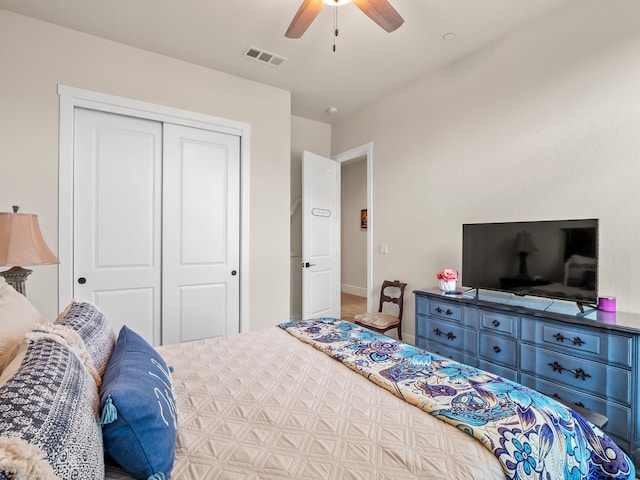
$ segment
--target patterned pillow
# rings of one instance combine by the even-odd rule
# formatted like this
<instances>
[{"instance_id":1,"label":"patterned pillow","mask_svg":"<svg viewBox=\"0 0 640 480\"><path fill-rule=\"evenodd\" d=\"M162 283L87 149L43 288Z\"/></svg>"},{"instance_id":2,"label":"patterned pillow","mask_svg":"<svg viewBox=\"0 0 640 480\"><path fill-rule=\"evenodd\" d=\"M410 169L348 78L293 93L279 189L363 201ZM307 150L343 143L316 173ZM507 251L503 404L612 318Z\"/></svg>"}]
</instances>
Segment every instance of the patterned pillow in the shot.
<instances>
[{"instance_id":1,"label":"patterned pillow","mask_svg":"<svg viewBox=\"0 0 640 480\"><path fill-rule=\"evenodd\" d=\"M173 467L176 442L177 419L175 398L169 369L157 351L146 342L142 337L124 325L121 330L114 350L104 375L100 395L102 410L103 437L106 450L113 459L130 474L139 479L161 479L168 478Z\"/></svg>"},{"instance_id":2,"label":"patterned pillow","mask_svg":"<svg viewBox=\"0 0 640 480\"><path fill-rule=\"evenodd\" d=\"M44 330L27 334L27 350L18 370L0 389L0 478L77 479L104 479L103 443L98 420L98 390L95 379L87 369L81 357L89 354L79 352L83 348L79 336L75 345L69 345L68 338L77 335L72 331L62 337L51 331Z\"/></svg>"},{"instance_id":3,"label":"patterned pillow","mask_svg":"<svg viewBox=\"0 0 640 480\"><path fill-rule=\"evenodd\" d=\"M69 304L56 321L56 322L69 327L78 332L83 340L89 353L93 359L94 364L100 375L103 374L115 344L115 335L112 328L108 323L103 313L94 305L89 302L74 300Z\"/></svg>"}]
</instances>

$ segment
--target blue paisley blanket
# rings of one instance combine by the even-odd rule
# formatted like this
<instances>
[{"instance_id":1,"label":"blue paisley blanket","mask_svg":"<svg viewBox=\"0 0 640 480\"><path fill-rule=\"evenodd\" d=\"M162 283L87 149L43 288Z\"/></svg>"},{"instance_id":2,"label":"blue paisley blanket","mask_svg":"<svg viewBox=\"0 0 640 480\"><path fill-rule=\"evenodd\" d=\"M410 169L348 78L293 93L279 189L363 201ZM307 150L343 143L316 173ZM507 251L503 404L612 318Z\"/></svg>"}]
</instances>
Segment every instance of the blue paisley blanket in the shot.
<instances>
[{"instance_id":1,"label":"blue paisley blanket","mask_svg":"<svg viewBox=\"0 0 640 480\"><path fill-rule=\"evenodd\" d=\"M558 479L575 480L634 479L635 468L623 451L604 433L572 410L538 392L503 378L431 353L376 333L349 322L330 318L322 318L306 321L282 323L280 327L298 339L311 345L410 403L475 437L498 458L509 479Z\"/></svg>"}]
</instances>

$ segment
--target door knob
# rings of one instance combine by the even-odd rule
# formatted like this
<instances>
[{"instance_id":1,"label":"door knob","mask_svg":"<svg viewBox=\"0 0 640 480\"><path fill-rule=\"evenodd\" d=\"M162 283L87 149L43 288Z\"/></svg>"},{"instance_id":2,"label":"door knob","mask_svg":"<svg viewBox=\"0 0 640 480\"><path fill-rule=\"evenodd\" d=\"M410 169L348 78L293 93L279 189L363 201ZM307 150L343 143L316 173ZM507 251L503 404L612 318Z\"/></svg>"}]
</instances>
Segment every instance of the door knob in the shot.
<instances>
[{"instance_id":1,"label":"door knob","mask_svg":"<svg viewBox=\"0 0 640 480\"><path fill-rule=\"evenodd\" d=\"M79 277L77 281L78 281L79 284L84 285L87 281L85 277Z\"/></svg>"},{"instance_id":2,"label":"door knob","mask_svg":"<svg viewBox=\"0 0 640 480\"><path fill-rule=\"evenodd\" d=\"M309 268L313 266L316 266L316 264L312 264L308 262L304 262L303 264L302 262L302 267L305 268Z\"/></svg>"},{"instance_id":3,"label":"door knob","mask_svg":"<svg viewBox=\"0 0 640 480\"><path fill-rule=\"evenodd\" d=\"M232 277L233 276L237 275L237 271L236 270L232 270L231 273Z\"/></svg>"}]
</instances>

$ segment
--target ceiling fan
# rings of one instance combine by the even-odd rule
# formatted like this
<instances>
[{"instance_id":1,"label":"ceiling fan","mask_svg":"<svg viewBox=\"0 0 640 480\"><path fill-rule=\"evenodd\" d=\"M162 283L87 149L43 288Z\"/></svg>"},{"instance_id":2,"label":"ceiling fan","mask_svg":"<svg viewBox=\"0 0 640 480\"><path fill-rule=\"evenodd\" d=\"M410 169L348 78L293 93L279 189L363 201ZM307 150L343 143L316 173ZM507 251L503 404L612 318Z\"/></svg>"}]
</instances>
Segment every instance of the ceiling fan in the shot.
<instances>
[{"instance_id":1,"label":"ceiling fan","mask_svg":"<svg viewBox=\"0 0 640 480\"><path fill-rule=\"evenodd\" d=\"M288 38L299 38L303 35L320 11L325 3L331 5L339 6L347 3L351 1L364 13L372 20L388 32L392 32L402 25L404 20L387 0L304 0L301 6L292 21L285 35Z\"/></svg>"}]
</instances>

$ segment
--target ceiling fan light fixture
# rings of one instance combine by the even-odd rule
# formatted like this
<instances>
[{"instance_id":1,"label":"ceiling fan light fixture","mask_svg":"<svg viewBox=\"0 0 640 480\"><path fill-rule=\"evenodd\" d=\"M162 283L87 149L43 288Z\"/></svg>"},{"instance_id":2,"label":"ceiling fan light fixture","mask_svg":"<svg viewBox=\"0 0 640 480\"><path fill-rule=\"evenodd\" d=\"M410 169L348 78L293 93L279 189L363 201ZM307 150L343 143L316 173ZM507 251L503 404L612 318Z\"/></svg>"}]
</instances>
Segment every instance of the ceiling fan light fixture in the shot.
<instances>
[{"instance_id":1,"label":"ceiling fan light fixture","mask_svg":"<svg viewBox=\"0 0 640 480\"><path fill-rule=\"evenodd\" d=\"M351 0L323 0L324 3L328 5L335 6L341 6L351 2Z\"/></svg>"},{"instance_id":2,"label":"ceiling fan light fixture","mask_svg":"<svg viewBox=\"0 0 640 480\"><path fill-rule=\"evenodd\" d=\"M336 6L340 6L352 1L358 9L386 31L390 33L394 31L402 25L404 21L400 15L389 2L389 0L304 0L294 17L285 34L286 38L300 38L317 16L325 4ZM335 11L337 17L337 8ZM337 27L335 30L337 35Z\"/></svg>"}]
</instances>

